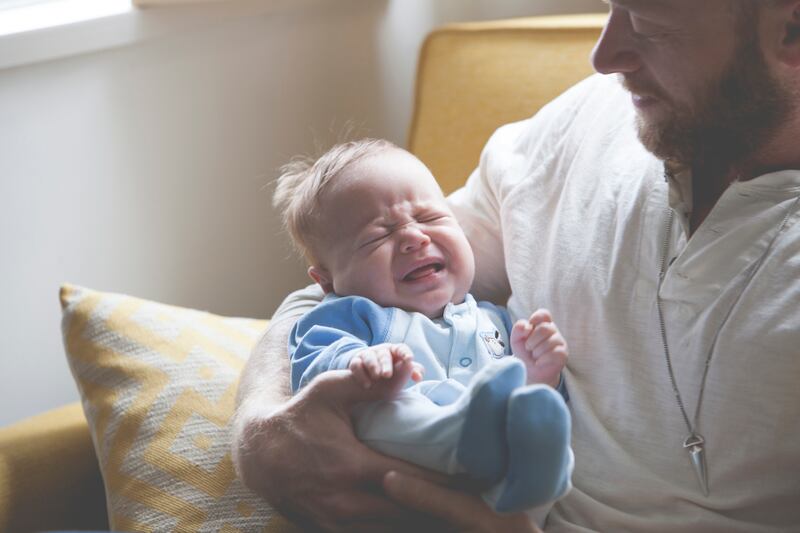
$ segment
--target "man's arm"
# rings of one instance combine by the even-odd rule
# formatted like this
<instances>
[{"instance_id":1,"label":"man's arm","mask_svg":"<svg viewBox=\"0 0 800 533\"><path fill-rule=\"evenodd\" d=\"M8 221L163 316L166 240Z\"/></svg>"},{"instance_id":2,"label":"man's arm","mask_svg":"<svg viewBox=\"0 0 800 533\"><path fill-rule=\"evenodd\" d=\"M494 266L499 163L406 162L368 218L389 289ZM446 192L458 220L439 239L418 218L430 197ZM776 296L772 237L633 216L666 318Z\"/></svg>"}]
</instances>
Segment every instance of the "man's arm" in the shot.
<instances>
[{"instance_id":1,"label":"man's arm","mask_svg":"<svg viewBox=\"0 0 800 533\"><path fill-rule=\"evenodd\" d=\"M499 515L493 512L485 502L477 496L437 484L424 479L397 472L390 472L384 478L384 490L395 501L419 512L437 517L449 526L447 530L462 533L541 533L540 529L535 526L527 514L519 513L508 515Z\"/></svg>"},{"instance_id":2,"label":"man's arm","mask_svg":"<svg viewBox=\"0 0 800 533\"><path fill-rule=\"evenodd\" d=\"M277 509L298 523L331 531L407 531L415 528L425 531L469 531L474 532L527 531L523 528L508 529L509 521L519 524L529 524L523 515L513 518L496 516L478 497L440 487L443 477L398 460L386 457L371 450L355 438L348 411L356 403L370 400L381 392L362 388L349 371L332 371L319 376L292 399L289 392L289 366L286 346L296 313L288 315L281 310L256 346L245 368L239 387L233 427L234 440L233 451L234 462L241 478L249 488L263 497ZM388 500L383 492L384 477L390 471L395 473L392 496L398 503ZM413 496L421 483L440 489L429 493L436 496L434 501Z\"/></svg>"},{"instance_id":3,"label":"man's arm","mask_svg":"<svg viewBox=\"0 0 800 533\"><path fill-rule=\"evenodd\" d=\"M364 389L349 371L331 371L320 375L293 398L289 391L288 336L301 308L287 312L284 305L254 349L242 374L237 397L237 409L233 424L233 459L240 477L248 487L296 522L333 531L398 531L415 526L438 527L429 519L408 511L383 496L381 486L383 476L390 470L398 470L430 479L440 477L401 461L383 456L368 448L355 438L348 413L354 404L379 398L381 391Z\"/></svg>"}]
</instances>

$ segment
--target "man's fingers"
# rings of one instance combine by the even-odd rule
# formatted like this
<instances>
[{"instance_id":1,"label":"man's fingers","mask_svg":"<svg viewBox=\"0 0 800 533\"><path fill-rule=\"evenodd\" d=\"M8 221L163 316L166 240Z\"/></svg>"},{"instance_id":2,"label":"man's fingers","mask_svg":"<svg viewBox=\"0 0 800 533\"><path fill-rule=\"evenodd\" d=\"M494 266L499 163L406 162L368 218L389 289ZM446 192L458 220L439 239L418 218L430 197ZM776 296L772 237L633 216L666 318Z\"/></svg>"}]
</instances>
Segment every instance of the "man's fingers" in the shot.
<instances>
[{"instance_id":1,"label":"man's fingers","mask_svg":"<svg viewBox=\"0 0 800 533\"><path fill-rule=\"evenodd\" d=\"M403 460L383 455L369 448L365 448L360 454L361 461L359 462L357 475L362 481L371 483L378 488L382 485L385 474L390 471L396 471L438 484L447 484L452 479L444 474L423 468L404 461Z\"/></svg>"},{"instance_id":2,"label":"man's fingers","mask_svg":"<svg viewBox=\"0 0 800 533\"><path fill-rule=\"evenodd\" d=\"M435 483L396 471L391 471L384 476L383 485L386 494L395 501L402 505L427 514L438 517L446 522L454 524L461 524L464 517L464 511L475 505L486 505L474 496L441 487Z\"/></svg>"},{"instance_id":3,"label":"man's fingers","mask_svg":"<svg viewBox=\"0 0 800 533\"><path fill-rule=\"evenodd\" d=\"M379 496L365 492L343 493L333 495L329 502L329 510L330 522L324 525L325 528L334 531L372 532L387 531L400 531L397 526L399 521L407 520L409 513L407 509L383 496Z\"/></svg>"},{"instance_id":4,"label":"man's fingers","mask_svg":"<svg viewBox=\"0 0 800 533\"><path fill-rule=\"evenodd\" d=\"M319 374L309 385L305 387L295 396L295 401L298 397L305 396L309 397L309 401L320 402L316 405L325 405L339 412L344 417L348 418L352 407L358 403L385 399L385 392L379 387L371 387L366 390L356 378L353 373L347 370L333 370Z\"/></svg>"},{"instance_id":5,"label":"man's fingers","mask_svg":"<svg viewBox=\"0 0 800 533\"><path fill-rule=\"evenodd\" d=\"M313 508L279 509L289 519L309 531L354 532L399 532L404 530L398 526L408 522L410 513L407 509L385 497L361 491L353 492L347 491L333 493L316 500L317 504Z\"/></svg>"},{"instance_id":6,"label":"man's fingers","mask_svg":"<svg viewBox=\"0 0 800 533\"><path fill-rule=\"evenodd\" d=\"M389 472L384 478L384 489L388 496L402 505L437 518L459 532L482 533L503 533L507 532L524 533L541 533L530 521L524 513L512 515L496 515L480 497L463 492L446 488L422 479L418 479L399 472Z\"/></svg>"}]
</instances>

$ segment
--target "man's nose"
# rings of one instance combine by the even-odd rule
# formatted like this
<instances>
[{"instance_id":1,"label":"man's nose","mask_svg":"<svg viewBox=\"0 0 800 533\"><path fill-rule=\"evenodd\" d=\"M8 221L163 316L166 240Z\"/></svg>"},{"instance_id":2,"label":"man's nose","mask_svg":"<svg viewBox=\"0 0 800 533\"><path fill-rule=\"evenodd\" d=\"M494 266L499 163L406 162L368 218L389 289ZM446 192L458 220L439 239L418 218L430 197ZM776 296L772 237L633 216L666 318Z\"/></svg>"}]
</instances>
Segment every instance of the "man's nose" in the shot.
<instances>
[{"instance_id":1,"label":"man's nose","mask_svg":"<svg viewBox=\"0 0 800 533\"><path fill-rule=\"evenodd\" d=\"M624 74L634 72L641 67L640 57L634 45L632 37L633 29L630 21L629 14L626 10L612 6L610 14L602 33L591 54L591 61L594 69L598 72L604 74L620 73Z\"/></svg>"},{"instance_id":2,"label":"man's nose","mask_svg":"<svg viewBox=\"0 0 800 533\"><path fill-rule=\"evenodd\" d=\"M430 244L431 240L429 236L417 226L414 224L409 224L400 230L401 232L401 242L400 244L402 253L407 253L415 251Z\"/></svg>"}]
</instances>

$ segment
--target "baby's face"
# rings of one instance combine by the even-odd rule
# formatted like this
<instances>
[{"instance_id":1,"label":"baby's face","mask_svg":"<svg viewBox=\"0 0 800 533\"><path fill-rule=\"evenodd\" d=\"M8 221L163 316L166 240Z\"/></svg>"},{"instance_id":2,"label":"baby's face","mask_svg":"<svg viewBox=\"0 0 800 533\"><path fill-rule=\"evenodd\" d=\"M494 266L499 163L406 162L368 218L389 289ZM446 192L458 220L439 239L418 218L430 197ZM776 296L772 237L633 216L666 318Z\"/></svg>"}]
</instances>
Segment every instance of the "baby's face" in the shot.
<instances>
[{"instance_id":1,"label":"baby's face","mask_svg":"<svg viewBox=\"0 0 800 533\"><path fill-rule=\"evenodd\" d=\"M403 150L391 149L359 161L345 171L322 196L323 212L320 237L315 246L321 265L315 268L324 288L341 296L358 295L366 297L383 306L420 312L430 317L439 317L447 303L461 303L472 284L474 273L474 258L466 237L447 205L435 180L428 169L418 159Z\"/></svg>"}]
</instances>

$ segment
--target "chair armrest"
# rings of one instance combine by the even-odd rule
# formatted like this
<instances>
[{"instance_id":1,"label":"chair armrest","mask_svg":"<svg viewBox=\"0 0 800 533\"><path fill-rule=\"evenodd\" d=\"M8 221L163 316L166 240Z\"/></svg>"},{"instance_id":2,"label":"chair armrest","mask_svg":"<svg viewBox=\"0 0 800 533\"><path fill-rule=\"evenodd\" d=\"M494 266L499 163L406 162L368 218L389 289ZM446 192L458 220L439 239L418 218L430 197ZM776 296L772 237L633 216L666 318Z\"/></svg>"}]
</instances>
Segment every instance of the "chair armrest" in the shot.
<instances>
[{"instance_id":1,"label":"chair armrest","mask_svg":"<svg viewBox=\"0 0 800 533\"><path fill-rule=\"evenodd\" d=\"M25 532L58 529L107 529L108 525L103 484L88 427L80 403L73 403L0 429L0 531Z\"/></svg>"}]
</instances>

